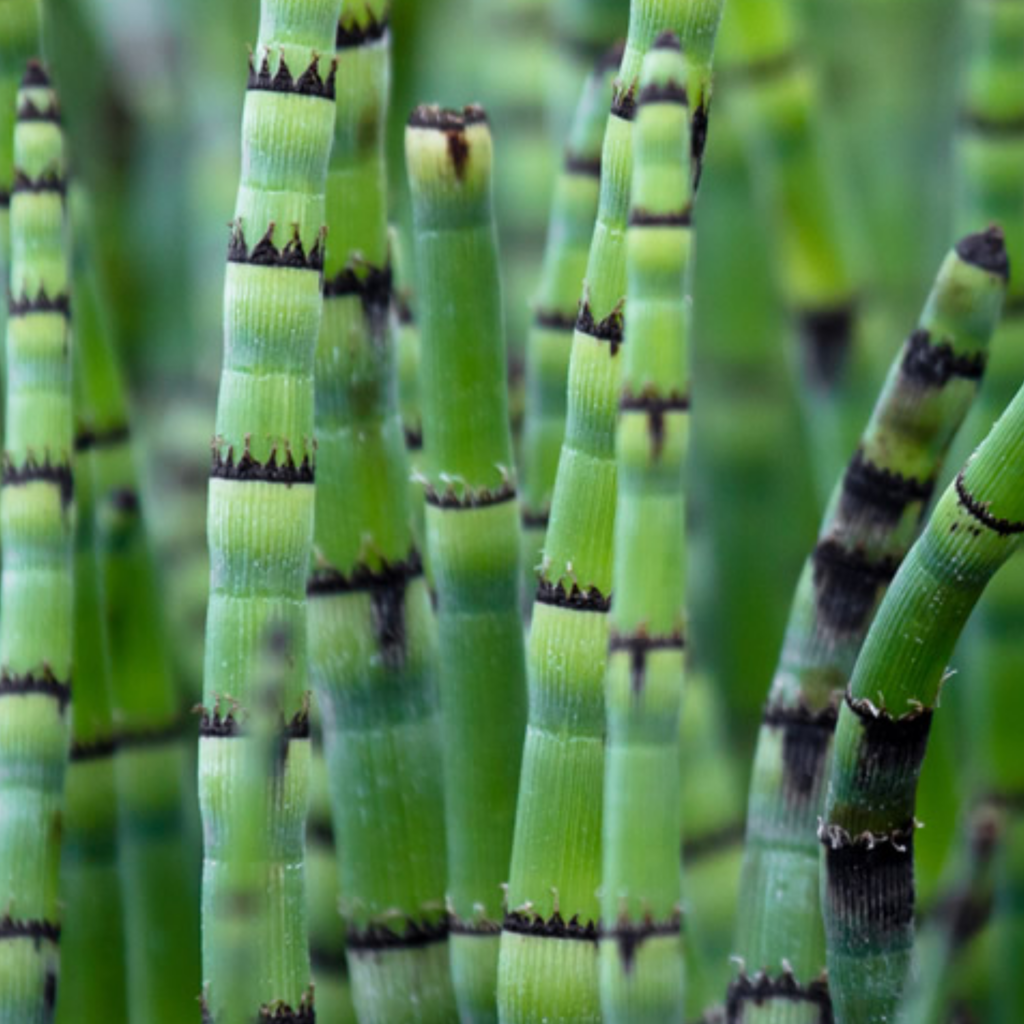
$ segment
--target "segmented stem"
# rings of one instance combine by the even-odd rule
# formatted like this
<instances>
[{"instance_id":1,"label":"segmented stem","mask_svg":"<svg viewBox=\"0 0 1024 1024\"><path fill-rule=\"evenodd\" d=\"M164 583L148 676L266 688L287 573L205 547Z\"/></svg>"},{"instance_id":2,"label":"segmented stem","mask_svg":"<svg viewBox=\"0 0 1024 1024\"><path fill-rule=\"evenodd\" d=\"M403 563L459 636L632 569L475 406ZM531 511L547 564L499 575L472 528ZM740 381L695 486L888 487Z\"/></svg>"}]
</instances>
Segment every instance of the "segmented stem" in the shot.
<instances>
[{"instance_id":1,"label":"segmented stem","mask_svg":"<svg viewBox=\"0 0 1024 1024\"><path fill-rule=\"evenodd\" d=\"M61 929L58 896L62 796L69 741L73 621L73 448L69 265L65 208L66 156L56 97L40 64L30 63L18 94L18 117L14 132L14 175L10 206L11 270L7 336L7 391L5 444L0 502L0 538L4 550L0 631L0 978L0 1022L51 1022L56 997Z\"/></svg>"},{"instance_id":2,"label":"segmented stem","mask_svg":"<svg viewBox=\"0 0 1024 1024\"><path fill-rule=\"evenodd\" d=\"M229 250L225 294L225 346L210 483L208 529L211 565L199 774L205 841L203 888L203 993L206 1013L217 1024L308 1012L311 1000L306 929L304 838L310 752L307 704L305 588L314 529L313 362L320 324L325 180L334 120L334 65L331 57L341 0L263 0L258 44L252 58L243 119L242 174ZM250 726L272 715L276 722L278 752L268 769L263 740Z\"/></svg>"},{"instance_id":3,"label":"segmented stem","mask_svg":"<svg viewBox=\"0 0 1024 1024\"><path fill-rule=\"evenodd\" d=\"M622 52L614 48L601 59L583 86L566 145L563 165L556 181L540 283L533 301L533 319L527 336L525 416L520 455L523 512L524 576L531 589L540 563L565 426L568 372L573 334L599 199L602 145L614 78Z\"/></svg>"},{"instance_id":4,"label":"segmented stem","mask_svg":"<svg viewBox=\"0 0 1024 1024\"><path fill-rule=\"evenodd\" d=\"M610 646L606 694L608 731L605 777L602 896L601 996L604 1019L611 1023L677 1022L683 1019L682 881L679 858L680 753L679 730L685 659L685 514L683 484L689 429L688 303L686 294L691 230L690 146L685 63L675 35L661 36L644 60L638 93L630 222L627 234L628 313L617 441L618 486Z\"/></svg>"},{"instance_id":5,"label":"segmented stem","mask_svg":"<svg viewBox=\"0 0 1024 1024\"><path fill-rule=\"evenodd\" d=\"M491 199L492 144L483 109L471 106L461 113L423 106L414 112L406 132L406 152L413 206L420 309L427 538L438 600L439 676L442 697L450 917L452 925L452 969L462 1021L496 1021L497 968L504 883L507 877L526 715L525 655L519 601L520 531L508 417L505 351L495 225Z\"/></svg>"},{"instance_id":6,"label":"segmented stem","mask_svg":"<svg viewBox=\"0 0 1024 1024\"><path fill-rule=\"evenodd\" d=\"M1024 534L1024 490L1021 486L1024 455L1024 392L1019 393L981 446L940 499L925 532L906 559L883 602L860 655L839 715L824 823L820 829L823 851L822 903L827 938L829 978L837 1019L854 1023L893 1020L905 985L913 941L914 899L913 856L917 781L927 746L929 727L955 643L988 580L1019 547Z\"/></svg>"},{"instance_id":7,"label":"segmented stem","mask_svg":"<svg viewBox=\"0 0 1024 1024\"><path fill-rule=\"evenodd\" d=\"M328 187L328 244L324 320L317 351L318 488L316 562L309 582L312 670L321 708L334 823L339 846L340 898L356 1012L362 1022L445 1022L455 1015L449 970L447 922L444 905L444 822L439 725L435 681L435 634L422 560L412 534L404 434L397 404L394 340L390 322L391 268L389 263L383 128L387 110L390 45L386 5L345 0L337 38L339 101Z\"/></svg>"},{"instance_id":8,"label":"segmented stem","mask_svg":"<svg viewBox=\"0 0 1024 1024\"><path fill-rule=\"evenodd\" d=\"M744 975L734 984L732 1005L736 1020L792 1020L795 987L803 1004L803 1019L816 1022L828 990L816 981L824 966L818 904L818 856L815 840L836 717L836 707L882 595L914 539L944 457L976 393L985 363L987 345L1001 310L1007 267L1001 232L995 230L963 239L945 261L918 324L896 359L856 451L833 494L814 550L803 568L762 723L752 777L736 951L749 972L765 972L761 992ZM758 993L758 1000L740 998L747 990Z\"/></svg>"}]
</instances>

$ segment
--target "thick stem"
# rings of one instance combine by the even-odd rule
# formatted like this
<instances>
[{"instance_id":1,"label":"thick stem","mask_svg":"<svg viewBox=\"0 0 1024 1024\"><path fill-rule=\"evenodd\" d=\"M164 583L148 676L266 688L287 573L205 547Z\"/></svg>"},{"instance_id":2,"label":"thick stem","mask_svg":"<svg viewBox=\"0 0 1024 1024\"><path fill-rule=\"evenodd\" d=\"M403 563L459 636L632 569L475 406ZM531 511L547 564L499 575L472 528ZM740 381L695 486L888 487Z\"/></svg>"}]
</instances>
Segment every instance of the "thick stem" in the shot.
<instances>
[{"instance_id":1,"label":"thick stem","mask_svg":"<svg viewBox=\"0 0 1024 1024\"><path fill-rule=\"evenodd\" d=\"M3 477L0 492L0 537L4 550L0 631L0 770L0 908L0 1022L51 1022L57 991L60 929L58 886L63 786L69 741L73 620L73 447L69 267L65 205L65 153L56 97L40 64L30 63L18 95L18 118L14 133L14 175L11 199L11 269L7 348L8 379Z\"/></svg>"},{"instance_id":2,"label":"thick stem","mask_svg":"<svg viewBox=\"0 0 1024 1024\"><path fill-rule=\"evenodd\" d=\"M423 349L422 373L427 537L438 599L439 673L442 700L453 978L463 1021L496 1021L498 947L503 913L502 887L508 872L526 714L525 653L519 607L519 512L512 467L496 235L491 202L491 135L481 109L475 106L460 113L424 107L413 113L405 140L413 206Z\"/></svg>"},{"instance_id":3,"label":"thick stem","mask_svg":"<svg viewBox=\"0 0 1024 1024\"><path fill-rule=\"evenodd\" d=\"M305 591L313 532L313 362L320 323L325 180L334 119L334 66L331 58L341 0L263 0L258 44L252 59L244 112L242 173L229 252L225 293L225 352L213 446L208 525L211 566L199 773L205 839L203 887L203 996L207 1014L217 1024L249 1023L253 1017L304 1013L311 999L307 944L304 845L310 751L307 704ZM261 745L251 723L267 717L270 702L276 722L278 750L269 767L253 751ZM266 694L265 677L273 669L274 692Z\"/></svg>"}]
</instances>

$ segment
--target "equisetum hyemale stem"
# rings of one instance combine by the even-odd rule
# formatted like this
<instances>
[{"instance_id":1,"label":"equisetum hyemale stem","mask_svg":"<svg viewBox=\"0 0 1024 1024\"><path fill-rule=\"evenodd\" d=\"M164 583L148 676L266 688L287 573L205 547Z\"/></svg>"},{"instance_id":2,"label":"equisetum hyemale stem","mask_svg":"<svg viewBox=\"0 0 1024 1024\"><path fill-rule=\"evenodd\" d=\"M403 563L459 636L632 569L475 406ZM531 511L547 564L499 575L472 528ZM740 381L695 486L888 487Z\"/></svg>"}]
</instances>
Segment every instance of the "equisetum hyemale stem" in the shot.
<instances>
[{"instance_id":1,"label":"equisetum hyemale stem","mask_svg":"<svg viewBox=\"0 0 1024 1024\"><path fill-rule=\"evenodd\" d=\"M311 666L321 711L336 839L339 844L340 894L355 1007L362 1024L448 1021L455 1017L448 953L448 927L444 903L445 859L440 737L434 672L435 636L428 589L411 527L407 457L397 401L395 354L390 320L391 270L389 262L383 127L387 109L390 43L385 4L344 0L337 38L338 107L327 199L330 240L327 251L324 316L317 352L318 487L315 566L309 581Z\"/></svg>"},{"instance_id":2,"label":"equisetum hyemale stem","mask_svg":"<svg viewBox=\"0 0 1024 1024\"><path fill-rule=\"evenodd\" d=\"M729 1001L730 1020L793 1020L793 1003L803 1004L801 1020L816 1021L828 1001L818 900L818 854L815 837L823 798L838 701L868 630L878 602L915 537L945 455L976 394L1005 290L1007 265L1001 232L995 229L963 238L946 258L918 324L895 361L857 449L834 492L815 546L802 571L761 727L751 784L736 952L748 971L761 972L754 980L743 974L732 985Z\"/></svg>"},{"instance_id":3,"label":"equisetum hyemale stem","mask_svg":"<svg viewBox=\"0 0 1024 1024\"><path fill-rule=\"evenodd\" d=\"M58 895L63 783L68 752L73 634L73 435L68 232L65 213L66 157L56 98L43 67L30 62L18 94L14 146L14 174L10 205L11 270L6 347L8 365L5 438L0 506L0 533L4 554L1 582L3 611L0 628L0 945L0 1022L51 1022L56 998L61 930Z\"/></svg>"},{"instance_id":4,"label":"equisetum hyemale stem","mask_svg":"<svg viewBox=\"0 0 1024 1024\"><path fill-rule=\"evenodd\" d=\"M522 511L525 579L532 585L542 556L549 511L565 426L568 369L580 293L586 269L598 205L601 170L601 150L614 79L621 57L621 47L609 51L599 62L584 85L569 134L563 165L556 182L540 282L534 298L532 322L527 335L525 413L520 458L522 473Z\"/></svg>"},{"instance_id":5,"label":"equisetum hyemale stem","mask_svg":"<svg viewBox=\"0 0 1024 1024\"><path fill-rule=\"evenodd\" d=\"M917 780L926 750L931 720L958 636L988 581L1021 544L1024 534L1024 394L1022 390L940 499L926 529L905 560L881 606L858 659L839 716L824 820L819 833L823 849L822 906L827 940L829 981L837 1019L851 1023L893 1021L906 983L914 930L914 875L913 858Z\"/></svg>"},{"instance_id":6,"label":"equisetum hyemale stem","mask_svg":"<svg viewBox=\"0 0 1024 1024\"><path fill-rule=\"evenodd\" d=\"M252 57L244 110L242 173L229 249L225 289L225 351L218 403L209 495L208 534L211 570L199 760L200 802L204 820L203 921L203 1001L206 1014L216 1024L249 1023L256 1017L295 1021L312 1015L307 943L304 844L310 751L306 668L307 632L305 590L314 531L313 366L321 315L325 183L335 110L333 49L341 0L262 0L258 45ZM268 716L259 687L273 666L279 752L262 778L250 777L266 760L255 755L264 740L247 726ZM240 946L249 967L239 971Z\"/></svg>"},{"instance_id":7,"label":"equisetum hyemale stem","mask_svg":"<svg viewBox=\"0 0 1024 1024\"><path fill-rule=\"evenodd\" d=\"M96 546L103 629L108 650L114 727L105 751L113 758L119 803L119 864L124 896L128 1017L157 1023L183 1020L193 1012L199 977L197 874L190 852L186 773L192 766L179 698L171 675L155 567L150 552L126 394L95 274L94 230L84 192L76 187L71 200L75 242L75 321L79 402L75 448L91 475L95 522L88 541Z\"/></svg>"},{"instance_id":8,"label":"equisetum hyemale stem","mask_svg":"<svg viewBox=\"0 0 1024 1024\"><path fill-rule=\"evenodd\" d=\"M599 207L570 357L565 435L553 495L545 551L532 617L528 654L530 705L499 973L499 1011L503 1024L600 1020L597 943L600 920L601 831L605 722L604 689L608 645L616 487L615 435L625 294L625 246L632 161L632 126L640 64L657 35L672 30L695 55L688 71L688 84L702 100L709 97L711 47L722 5L701 0L645 0L634 5L617 91L603 142Z\"/></svg>"},{"instance_id":9,"label":"equisetum hyemale stem","mask_svg":"<svg viewBox=\"0 0 1024 1024\"><path fill-rule=\"evenodd\" d=\"M469 106L462 113L423 106L414 111L406 131L406 158L412 197L422 350L422 387L425 454L426 525L431 567L438 598L439 676L443 717L449 909L452 932L452 970L462 1021L497 1021L497 971L504 884L508 872L526 714L525 653L519 603L520 533L508 415L505 350L492 193L492 139L483 109Z\"/></svg>"},{"instance_id":10,"label":"equisetum hyemale stem","mask_svg":"<svg viewBox=\"0 0 1024 1024\"><path fill-rule=\"evenodd\" d=\"M683 695L685 614L685 511L683 486L689 427L689 389L687 273L691 239L690 147L685 64L677 37L668 33L658 39L644 61L638 89L631 208L627 239L628 317L625 330L623 378L617 438L618 488L610 646L606 694L608 727L604 793L601 962L601 998L604 1020L612 1024L676 1023L684 1018L683 961L678 813L680 798L679 722Z\"/></svg>"},{"instance_id":11,"label":"equisetum hyemale stem","mask_svg":"<svg viewBox=\"0 0 1024 1024\"><path fill-rule=\"evenodd\" d=\"M770 224L780 289L800 347L798 357L802 371L801 394L806 405L812 454L827 495L848 443L843 434L843 382L856 327L854 278L837 177L829 166L821 130L818 85L802 51L797 16L789 0L738 0L730 5L724 19L720 50L721 97L736 113L741 136L749 152L758 196Z\"/></svg>"},{"instance_id":12,"label":"equisetum hyemale stem","mask_svg":"<svg viewBox=\"0 0 1024 1024\"><path fill-rule=\"evenodd\" d=\"M972 441L980 437L1010 401L1024 376L1024 2L998 4L983 0L973 0L965 5L966 63L957 138L958 190L957 219L963 230L974 230L993 222L1003 227L1012 271L1006 302L985 384L979 397ZM1020 682L1024 659L1020 638L1024 617L1024 558L1017 557L991 582L979 607L971 665L972 684L964 693L973 738L970 743L973 799L996 807L1008 819L996 851L991 1004L988 1008L997 1024L1010 1024L1024 1016L1024 973L1018 968L1024 957L1024 793L1024 765L1020 756L1018 723L1024 713Z\"/></svg>"}]
</instances>

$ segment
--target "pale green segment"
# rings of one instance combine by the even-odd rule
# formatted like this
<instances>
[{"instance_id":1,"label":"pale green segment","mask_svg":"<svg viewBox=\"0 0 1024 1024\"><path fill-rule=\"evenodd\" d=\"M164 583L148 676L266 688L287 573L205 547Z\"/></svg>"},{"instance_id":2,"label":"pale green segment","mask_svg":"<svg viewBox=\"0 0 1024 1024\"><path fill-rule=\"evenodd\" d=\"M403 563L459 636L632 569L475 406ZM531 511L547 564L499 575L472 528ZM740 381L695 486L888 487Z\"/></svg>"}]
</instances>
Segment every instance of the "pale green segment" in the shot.
<instances>
[{"instance_id":1,"label":"pale green segment","mask_svg":"<svg viewBox=\"0 0 1024 1024\"><path fill-rule=\"evenodd\" d=\"M818 724L818 758L797 769L789 744L808 743L808 725L762 725L752 774L736 948L748 971L778 971L787 962L800 983L807 985L822 973L823 936L819 926L817 823L821 813L830 759L828 725ZM773 707L820 713L837 700L847 682L887 582L887 565L897 566L917 535L924 507L922 497L909 498L895 515L881 514L875 502L847 494L845 473L835 488L818 539L867 558L866 578L850 574L839 582L819 579L813 556L805 563L791 608L788 626L769 698ZM905 347L894 361L870 419L861 435L859 449L875 470L900 475L920 487L933 481L978 389L977 376L951 374L943 385L918 382L904 372ZM954 251L946 257L918 323L931 346L948 345L951 355L966 361L984 358L1001 306L1006 283L1000 275L966 262ZM837 625L823 609L841 600L856 603L856 586L867 587L862 613L850 623ZM765 1000L766 1020L789 1020L791 999Z\"/></svg>"},{"instance_id":2,"label":"pale green segment","mask_svg":"<svg viewBox=\"0 0 1024 1024\"><path fill-rule=\"evenodd\" d=\"M224 312L225 350L217 413L215 455L220 465L230 458L237 469L247 452L269 479L211 479L209 497L210 592L203 697L207 716L234 711L248 726L274 733L287 722L301 723L307 696L305 587L313 538L314 488L289 474L291 460L312 469L314 418L313 367L321 316L321 275L311 263L324 224L324 192L336 105L325 95L253 89L247 91L242 124L242 170L235 215L249 254L267 232L278 253L302 245L304 267L230 262L227 269ZM310 998L304 857L310 743L306 739L276 739L278 755L268 754L269 736L206 736L200 741L199 776L205 843L203 878L203 998L217 1024L250 1021L261 1009L286 1004L295 1012ZM322 81L329 76L341 0L263 0L254 63L268 59L272 76L285 60L294 81L315 65Z\"/></svg>"},{"instance_id":3,"label":"pale green segment","mask_svg":"<svg viewBox=\"0 0 1024 1024\"><path fill-rule=\"evenodd\" d=\"M495 1021L499 928L510 855L526 712L525 655L519 608L519 510L515 498L493 501L494 494L514 486L496 236L490 197L491 138L486 125L480 123L458 131L467 152L461 165L450 158L451 137L433 128L409 127L406 142L413 205L422 349L421 371L426 480L435 495L455 495L458 507L438 507L428 494L426 528L433 580L438 596L439 676L443 724L450 910L459 921L487 933L453 945L453 975L463 1021ZM447 224L440 208L452 211Z\"/></svg>"},{"instance_id":4,"label":"pale green segment","mask_svg":"<svg viewBox=\"0 0 1024 1024\"><path fill-rule=\"evenodd\" d=\"M0 1020L7 1024L50 1021L59 957L57 944L45 933L60 926L58 890L63 786L70 724L59 687L70 687L73 639L73 507L70 494L72 438L71 337L67 318L59 313L28 312L8 319L4 487L0 491L0 536L4 553L1 586L4 611L0 625L0 897L4 916L43 929L43 938L0 941ZM65 160L63 133L56 122L19 121L14 130L14 167L33 182L42 178L52 186L39 191L21 190L12 196L10 211L11 292L16 299L26 293L34 299L42 289L51 298L68 296L69 262L62 191ZM36 680L50 691L19 696L9 691L19 678ZM11 474L42 466L43 476L15 483ZM47 107L56 102L52 91L33 90ZM19 108L27 101L24 90L19 96Z\"/></svg>"},{"instance_id":5,"label":"pale green segment","mask_svg":"<svg viewBox=\"0 0 1024 1024\"><path fill-rule=\"evenodd\" d=\"M935 708L953 648L967 619L990 578L1017 550L1024 535L1024 491L1020 469L1024 462L1024 392L1017 395L976 454L942 496L925 531L908 556L881 607L854 670L849 691L857 700L866 700L898 717L918 708ZM838 1020L890 1020L903 993L910 961L912 923L904 923L902 904L891 908L898 916L869 907L852 923L838 901L824 899L824 909L832 996ZM913 818L920 761L918 754L897 762L883 757L884 770L872 767L879 756L872 740L848 706L840 712L825 821L855 836L866 830L880 835L907 827ZM838 883L825 871L823 892Z\"/></svg>"}]
</instances>

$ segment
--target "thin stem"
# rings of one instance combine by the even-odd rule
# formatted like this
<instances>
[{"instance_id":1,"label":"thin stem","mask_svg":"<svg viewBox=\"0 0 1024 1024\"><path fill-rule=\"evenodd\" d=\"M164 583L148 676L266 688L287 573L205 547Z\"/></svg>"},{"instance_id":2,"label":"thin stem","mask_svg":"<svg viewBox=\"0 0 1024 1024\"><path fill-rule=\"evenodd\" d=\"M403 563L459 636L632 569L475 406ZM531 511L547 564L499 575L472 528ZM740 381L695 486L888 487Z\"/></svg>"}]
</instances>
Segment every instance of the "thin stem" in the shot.
<instances>
[{"instance_id":1,"label":"thin stem","mask_svg":"<svg viewBox=\"0 0 1024 1024\"><path fill-rule=\"evenodd\" d=\"M602 895L601 996L604 1019L610 1023L679 1022L684 1016L681 871L677 814L680 802L679 718L682 706L685 650L685 510L683 485L689 433L689 317L687 286L692 221L689 116L686 101L686 65L676 37L668 33L658 39L644 61L638 91L630 223L627 234L628 317L617 442L618 487L610 648L606 691L608 730L605 776Z\"/></svg>"}]
</instances>

